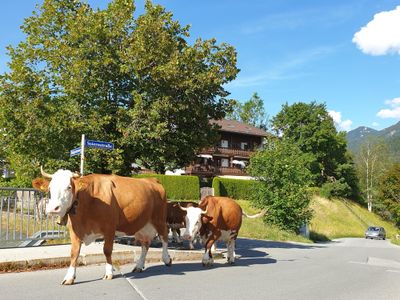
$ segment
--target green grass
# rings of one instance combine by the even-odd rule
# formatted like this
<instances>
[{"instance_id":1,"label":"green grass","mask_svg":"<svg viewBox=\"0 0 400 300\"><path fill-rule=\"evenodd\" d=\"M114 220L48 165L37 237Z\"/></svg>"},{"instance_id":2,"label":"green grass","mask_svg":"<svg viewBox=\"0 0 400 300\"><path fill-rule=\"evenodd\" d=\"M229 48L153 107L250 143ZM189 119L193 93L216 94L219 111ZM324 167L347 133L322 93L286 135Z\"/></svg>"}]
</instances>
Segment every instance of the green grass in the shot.
<instances>
[{"instance_id":1,"label":"green grass","mask_svg":"<svg viewBox=\"0 0 400 300\"><path fill-rule=\"evenodd\" d=\"M311 241L302 236L294 234L290 232L284 231L275 226L268 224L263 223L262 218L251 219L244 217L243 220L242 226L239 233L239 237L242 237L258 239L262 239L278 241L289 241L310 243ZM244 200L237 200L238 203L247 214L254 214L260 211L252 207L250 201Z\"/></svg>"},{"instance_id":2,"label":"green grass","mask_svg":"<svg viewBox=\"0 0 400 300\"><path fill-rule=\"evenodd\" d=\"M400 231L394 224L385 221L377 215L368 211L367 209L352 201L335 199L330 200L316 196L313 197L311 206L314 211L314 215L310 224L311 238L315 240L328 240L345 237L364 237L364 234L367 227L372 225L384 227L386 231L388 240L389 239L395 240L395 235Z\"/></svg>"},{"instance_id":3,"label":"green grass","mask_svg":"<svg viewBox=\"0 0 400 300\"><path fill-rule=\"evenodd\" d=\"M394 244L400 245L400 239L395 238L396 234L400 234L400 230L392 223L386 221L377 215L368 211L367 209L354 202L347 200L334 199L330 200L320 197L314 196L311 204L314 214L309 226L311 241L302 236L282 230L272 225L263 223L262 218L253 219L243 218L243 223L239 235L241 237L279 241L292 241L299 242L326 241L338 238L351 237L364 237L364 233L368 226L381 226L386 229L387 237ZM253 214L260 211L252 207L250 201L242 200L237 200L238 203L247 214Z\"/></svg>"}]
</instances>

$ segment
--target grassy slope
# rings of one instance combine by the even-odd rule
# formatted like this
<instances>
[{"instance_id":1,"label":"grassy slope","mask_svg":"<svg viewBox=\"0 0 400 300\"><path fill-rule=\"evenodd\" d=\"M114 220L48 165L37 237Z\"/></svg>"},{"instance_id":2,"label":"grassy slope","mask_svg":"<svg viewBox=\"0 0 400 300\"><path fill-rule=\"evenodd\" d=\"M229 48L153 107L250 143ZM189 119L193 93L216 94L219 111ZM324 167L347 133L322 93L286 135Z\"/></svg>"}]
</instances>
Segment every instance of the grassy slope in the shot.
<instances>
[{"instance_id":1,"label":"grassy slope","mask_svg":"<svg viewBox=\"0 0 400 300\"><path fill-rule=\"evenodd\" d=\"M353 202L335 199L330 200L319 197L314 197L311 206L314 211L314 215L310 225L310 230L312 235L316 235L320 237L320 239L332 239L342 237L364 237L364 233L367 227L372 225L385 227L387 234L387 238L393 238L399 230L391 223L385 221L374 213L370 213L367 209Z\"/></svg>"},{"instance_id":2,"label":"grassy slope","mask_svg":"<svg viewBox=\"0 0 400 300\"><path fill-rule=\"evenodd\" d=\"M245 237L259 239L264 239L281 241L285 241L310 242L310 240L298 235L288 232L283 231L272 225L267 225L263 223L262 218L249 219L244 216L242 226L239 233L239 237ZM237 201L244 211L245 213L252 215L260 211L252 208L249 201L241 200Z\"/></svg>"},{"instance_id":3,"label":"grassy slope","mask_svg":"<svg viewBox=\"0 0 400 300\"><path fill-rule=\"evenodd\" d=\"M399 231L393 224L385 221L373 213L368 212L365 208L353 202L335 199L331 200L319 197L313 197L311 206L314 211L314 215L310 224L311 237L320 240L329 240L342 237L364 237L364 233L367 227L371 225L382 226L386 229L388 239L392 239L393 243L400 244L400 240L395 240L394 237ZM243 218L243 224L238 236L260 239L287 241L309 242L311 241L295 234L283 231L271 225L267 225L263 223L261 218L253 219ZM245 212L249 214L253 214L259 211L252 208L249 201L241 200L237 201Z\"/></svg>"}]
</instances>

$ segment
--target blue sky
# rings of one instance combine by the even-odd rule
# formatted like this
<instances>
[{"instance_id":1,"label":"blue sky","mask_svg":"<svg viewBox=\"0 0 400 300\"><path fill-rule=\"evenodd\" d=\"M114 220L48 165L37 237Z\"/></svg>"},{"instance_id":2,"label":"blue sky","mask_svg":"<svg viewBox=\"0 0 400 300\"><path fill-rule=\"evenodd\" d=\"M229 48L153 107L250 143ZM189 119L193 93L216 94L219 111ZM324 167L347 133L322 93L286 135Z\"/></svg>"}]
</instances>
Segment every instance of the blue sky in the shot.
<instances>
[{"instance_id":1,"label":"blue sky","mask_svg":"<svg viewBox=\"0 0 400 300\"><path fill-rule=\"evenodd\" d=\"M271 117L277 114L284 103L305 102L317 101L326 103L340 130L350 130L360 126L368 126L379 130L400 121L400 1L384 0L334 0L253 0L249 1L219 0L186 1L182 0L152 0L168 9L182 25L191 24L191 31L190 43L199 37L205 39L216 38L219 43L226 42L235 47L238 53L238 66L241 70L236 79L225 87L231 93L230 97L245 102L256 92L263 99L266 110ZM24 18L30 16L39 0L7 0L1 2L0 21L0 73L6 72L8 59L5 48L9 44L15 45L24 38L20 30ZM104 8L109 1L105 0L89 0L91 6ZM143 0L137 1L138 13L143 12Z\"/></svg>"}]
</instances>

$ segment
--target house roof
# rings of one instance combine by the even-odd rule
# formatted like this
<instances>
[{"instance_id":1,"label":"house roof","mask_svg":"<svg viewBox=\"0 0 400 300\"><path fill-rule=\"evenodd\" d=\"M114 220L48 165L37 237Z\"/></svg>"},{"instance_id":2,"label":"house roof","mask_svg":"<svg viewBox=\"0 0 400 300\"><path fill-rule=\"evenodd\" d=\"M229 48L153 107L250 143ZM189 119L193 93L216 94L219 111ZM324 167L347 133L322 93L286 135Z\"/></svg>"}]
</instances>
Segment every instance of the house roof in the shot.
<instances>
[{"instance_id":1,"label":"house roof","mask_svg":"<svg viewBox=\"0 0 400 300\"><path fill-rule=\"evenodd\" d=\"M220 131L236 133L247 134L247 135L260 136L265 137L269 135L269 133L264 130L251 125L234 120L231 120L223 119L221 120L213 120L213 124L214 123L218 124L221 128L219 129Z\"/></svg>"}]
</instances>

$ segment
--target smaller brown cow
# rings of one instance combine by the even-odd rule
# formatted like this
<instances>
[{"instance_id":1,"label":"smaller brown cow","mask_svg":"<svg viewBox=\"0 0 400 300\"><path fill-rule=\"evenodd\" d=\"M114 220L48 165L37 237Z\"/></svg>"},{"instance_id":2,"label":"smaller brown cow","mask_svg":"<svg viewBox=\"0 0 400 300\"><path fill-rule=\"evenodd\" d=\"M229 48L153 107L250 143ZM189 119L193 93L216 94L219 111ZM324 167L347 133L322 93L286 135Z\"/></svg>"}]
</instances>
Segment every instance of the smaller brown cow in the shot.
<instances>
[{"instance_id":1,"label":"smaller brown cow","mask_svg":"<svg viewBox=\"0 0 400 300\"><path fill-rule=\"evenodd\" d=\"M239 232L242 222L242 216L244 215L250 218L256 218L264 215L265 211L255 215L249 216L243 212L240 206L233 199L226 197L207 196L199 203L198 207L194 207L180 208L187 212L186 219L186 227L184 235L184 238L191 239L199 232L207 238L205 246L205 253L202 260L203 266L208 266L213 264L213 260L211 250L212 247L217 240L222 240L226 242L227 246L227 257L228 263L233 264L235 261L235 255L234 251L235 247L235 242Z\"/></svg>"},{"instance_id":2,"label":"smaller brown cow","mask_svg":"<svg viewBox=\"0 0 400 300\"><path fill-rule=\"evenodd\" d=\"M199 205L195 202L189 202L167 201L167 225L171 232L173 237L173 241L179 244L183 243L180 238L180 229L186 227L186 223L185 219L186 215L186 211L182 210L181 207L196 207ZM194 249L193 241L189 239L189 249Z\"/></svg>"}]
</instances>

